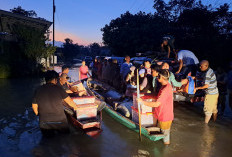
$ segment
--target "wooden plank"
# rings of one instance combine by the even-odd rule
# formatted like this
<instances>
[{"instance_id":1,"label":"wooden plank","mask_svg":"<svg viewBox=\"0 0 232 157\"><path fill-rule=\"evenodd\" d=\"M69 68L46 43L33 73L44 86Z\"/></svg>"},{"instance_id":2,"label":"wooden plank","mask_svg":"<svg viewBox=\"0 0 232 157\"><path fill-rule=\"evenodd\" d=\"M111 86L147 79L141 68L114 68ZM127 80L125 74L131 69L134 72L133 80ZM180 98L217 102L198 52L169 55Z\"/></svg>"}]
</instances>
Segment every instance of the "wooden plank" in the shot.
<instances>
[{"instance_id":1,"label":"wooden plank","mask_svg":"<svg viewBox=\"0 0 232 157\"><path fill-rule=\"evenodd\" d=\"M145 128L149 133L152 132L160 132L160 128L158 127L147 127Z\"/></svg>"}]
</instances>

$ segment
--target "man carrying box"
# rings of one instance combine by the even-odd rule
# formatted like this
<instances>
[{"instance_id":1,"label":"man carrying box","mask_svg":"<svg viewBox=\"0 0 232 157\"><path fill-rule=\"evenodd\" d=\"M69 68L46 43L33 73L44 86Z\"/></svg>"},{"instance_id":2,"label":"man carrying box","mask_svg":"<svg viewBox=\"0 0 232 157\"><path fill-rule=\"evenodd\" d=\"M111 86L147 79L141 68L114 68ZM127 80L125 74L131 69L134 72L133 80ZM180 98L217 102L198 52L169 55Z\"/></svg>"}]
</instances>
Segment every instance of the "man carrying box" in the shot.
<instances>
[{"instance_id":1,"label":"man carrying box","mask_svg":"<svg viewBox=\"0 0 232 157\"><path fill-rule=\"evenodd\" d=\"M32 105L33 110L36 115L39 115L39 123L41 131L44 135L52 135L56 132L68 132L69 130L68 124L64 110L63 101L67 103L68 105L69 106L75 110L78 109L76 105L73 101L68 95L63 88L57 85L57 82L59 75L57 72L53 71L47 71L47 72L45 76L46 84L43 85L36 90L33 100Z\"/></svg>"},{"instance_id":2,"label":"man carrying box","mask_svg":"<svg viewBox=\"0 0 232 157\"><path fill-rule=\"evenodd\" d=\"M170 143L170 130L172 122L174 118L173 107L173 94L172 87L168 81L169 79L169 71L164 69L163 69L159 71L159 74L157 78L159 83L163 86L161 88L159 91L156 101L146 101L139 98L138 101L139 102L147 106L154 107L155 107L155 111L154 116L158 121L159 126L165 136L163 140L165 145L171 144Z\"/></svg>"}]
</instances>

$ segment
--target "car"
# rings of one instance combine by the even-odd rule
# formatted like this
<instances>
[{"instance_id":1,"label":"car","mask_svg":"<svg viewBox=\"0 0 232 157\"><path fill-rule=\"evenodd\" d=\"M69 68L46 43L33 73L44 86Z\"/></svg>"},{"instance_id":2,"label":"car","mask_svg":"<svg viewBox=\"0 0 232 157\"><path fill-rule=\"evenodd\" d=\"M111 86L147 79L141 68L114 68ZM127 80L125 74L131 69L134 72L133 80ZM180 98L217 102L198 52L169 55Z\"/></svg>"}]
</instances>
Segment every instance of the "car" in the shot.
<instances>
[{"instance_id":1,"label":"car","mask_svg":"<svg viewBox=\"0 0 232 157\"><path fill-rule=\"evenodd\" d=\"M80 67L82 64L82 60L80 59L73 59L73 65L77 67Z\"/></svg>"},{"instance_id":2,"label":"car","mask_svg":"<svg viewBox=\"0 0 232 157\"><path fill-rule=\"evenodd\" d=\"M85 56L84 60L92 60L92 57L90 56Z\"/></svg>"},{"instance_id":3,"label":"car","mask_svg":"<svg viewBox=\"0 0 232 157\"><path fill-rule=\"evenodd\" d=\"M132 57L134 58L130 58L132 59L130 60L133 65L138 66L142 65L144 61L148 61L147 60L151 62L152 62L152 59L147 57Z\"/></svg>"}]
</instances>

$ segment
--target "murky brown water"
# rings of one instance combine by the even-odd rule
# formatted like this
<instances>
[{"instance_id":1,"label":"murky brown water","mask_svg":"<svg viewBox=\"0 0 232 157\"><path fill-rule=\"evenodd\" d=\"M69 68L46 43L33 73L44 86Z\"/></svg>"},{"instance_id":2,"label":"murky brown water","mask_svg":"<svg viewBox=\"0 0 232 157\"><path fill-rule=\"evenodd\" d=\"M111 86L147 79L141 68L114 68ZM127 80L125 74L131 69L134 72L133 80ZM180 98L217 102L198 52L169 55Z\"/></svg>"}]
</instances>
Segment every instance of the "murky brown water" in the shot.
<instances>
[{"instance_id":1,"label":"murky brown water","mask_svg":"<svg viewBox=\"0 0 232 157\"><path fill-rule=\"evenodd\" d=\"M202 104L195 104L195 105L179 103L175 103L175 118L171 132L171 146L164 146L162 141L153 142L143 137L142 142L139 142L138 138L138 134L130 130L117 122L105 113L103 115L103 131L101 135L96 138L91 138L78 132L46 139L42 137L38 125L37 117L33 113L31 107L31 99L34 89L39 86L41 80L37 79L14 79L12 80L0 80L0 152L0 157L21 157L34 156L57 157L72 157L76 156L105 157L135 157L139 156L144 157L152 156L183 157L230 157L232 152L232 126L231 111L227 108L226 117L219 118L216 123L210 122L208 126L204 124L204 117L201 110ZM77 68L69 73L74 78L78 76L75 73Z\"/></svg>"}]
</instances>

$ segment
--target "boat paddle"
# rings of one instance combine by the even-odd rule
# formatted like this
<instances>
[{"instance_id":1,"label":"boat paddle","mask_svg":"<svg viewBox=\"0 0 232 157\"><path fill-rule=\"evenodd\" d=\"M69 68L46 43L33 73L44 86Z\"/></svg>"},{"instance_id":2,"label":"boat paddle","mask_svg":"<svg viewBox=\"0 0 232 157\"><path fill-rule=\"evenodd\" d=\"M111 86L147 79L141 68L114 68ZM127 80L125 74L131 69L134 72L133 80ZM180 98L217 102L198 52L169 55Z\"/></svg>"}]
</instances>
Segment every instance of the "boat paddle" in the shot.
<instances>
[{"instance_id":1,"label":"boat paddle","mask_svg":"<svg viewBox=\"0 0 232 157\"><path fill-rule=\"evenodd\" d=\"M139 123L139 137L140 141L142 141L141 132L141 115L140 108L141 110L140 105L140 104L138 101L138 109ZM140 97L139 83L139 73L137 68L137 99L141 98Z\"/></svg>"}]
</instances>

